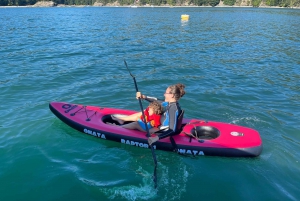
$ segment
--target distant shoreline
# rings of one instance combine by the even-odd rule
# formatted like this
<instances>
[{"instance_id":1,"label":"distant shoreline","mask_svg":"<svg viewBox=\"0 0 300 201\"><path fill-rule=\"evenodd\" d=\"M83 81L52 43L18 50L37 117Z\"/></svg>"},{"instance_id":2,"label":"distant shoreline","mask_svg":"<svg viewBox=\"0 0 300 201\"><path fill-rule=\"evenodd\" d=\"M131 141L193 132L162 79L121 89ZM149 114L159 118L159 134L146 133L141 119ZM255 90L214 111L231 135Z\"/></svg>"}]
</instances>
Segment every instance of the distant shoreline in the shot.
<instances>
[{"instance_id":1,"label":"distant shoreline","mask_svg":"<svg viewBox=\"0 0 300 201\"><path fill-rule=\"evenodd\" d=\"M42 8L51 7L76 7L80 8L85 7L109 7L113 8L120 7L126 7L130 8L132 6L128 5L119 6L105 5L101 6L87 5L65 5L59 4L61 5L53 6L37 6L33 5L23 6L0 6L0 8L39 8L44 7ZM232 6L222 5L218 5L214 7L217 8L271 8L290 9L300 9L300 7L288 7L270 6L261 6L257 7L249 6ZM169 6L165 5L159 6L152 6L144 5L142 6L137 6L137 8L186 8L184 7L189 8L214 8L211 6L196 6L192 5L186 6Z\"/></svg>"},{"instance_id":2,"label":"distant shoreline","mask_svg":"<svg viewBox=\"0 0 300 201\"><path fill-rule=\"evenodd\" d=\"M272 6L260 5L262 6L255 7L251 5L251 6L242 5L240 6L234 5L232 6L224 5L222 1L221 2L221 3L215 6L201 6L189 5L175 6L165 5L157 6L147 4L145 5L140 6L136 5L138 9L139 8L214 8L212 7L219 8L277 8L296 9L300 9L300 7L288 7ZM64 7L76 7L80 8L85 7L107 7L114 8L118 7L129 8L133 5L110 5L112 4L104 5L69 5L61 4L49 6L50 5L40 4L41 5L34 4L36 5L18 6L0 6L0 8L44 8L59 7L57 8Z\"/></svg>"}]
</instances>

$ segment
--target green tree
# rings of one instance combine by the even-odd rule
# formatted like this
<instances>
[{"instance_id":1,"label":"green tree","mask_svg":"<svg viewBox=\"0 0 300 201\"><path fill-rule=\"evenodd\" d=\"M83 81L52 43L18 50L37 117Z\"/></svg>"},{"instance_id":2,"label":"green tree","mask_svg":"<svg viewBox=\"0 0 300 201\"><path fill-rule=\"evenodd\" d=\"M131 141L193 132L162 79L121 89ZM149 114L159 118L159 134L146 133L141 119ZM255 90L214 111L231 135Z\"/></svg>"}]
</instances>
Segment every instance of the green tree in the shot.
<instances>
[{"instance_id":1,"label":"green tree","mask_svg":"<svg viewBox=\"0 0 300 201\"><path fill-rule=\"evenodd\" d=\"M267 0L266 3L266 5L270 6L274 6L278 5L278 0Z\"/></svg>"},{"instance_id":2,"label":"green tree","mask_svg":"<svg viewBox=\"0 0 300 201\"><path fill-rule=\"evenodd\" d=\"M210 3L206 0L193 0L189 3L194 3L192 4L200 6L204 5L208 5Z\"/></svg>"},{"instance_id":3,"label":"green tree","mask_svg":"<svg viewBox=\"0 0 300 201\"><path fill-rule=\"evenodd\" d=\"M261 2L261 0L252 0L252 3L253 7L259 7L259 6Z\"/></svg>"},{"instance_id":4,"label":"green tree","mask_svg":"<svg viewBox=\"0 0 300 201\"><path fill-rule=\"evenodd\" d=\"M234 0L224 0L224 4L227 5L232 6L237 2Z\"/></svg>"},{"instance_id":5,"label":"green tree","mask_svg":"<svg viewBox=\"0 0 300 201\"><path fill-rule=\"evenodd\" d=\"M219 4L220 2L220 0L209 0L209 5L213 6L213 7Z\"/></svg>"},{"instance_id":6,"label":"green tree","mask_svg":"<svg viewBox=\"0 0 300 201\"><path fill-rule=\"evenodd\" d=\"M173 6L177 3L176 2L175 0L166 0L166 3Z\"/></svg>"},{"instance_id":7,"label":"green tree","mask_svg":"<svg viewBox=\"0 0 300 201\"><path fill-rule=\"evenodd\" d=\"M59 4L65 4L65 0L53 0L54 3Z\"/></svg>"},{"instance_id":8,"label":"green tree","mask_svg":"<svg viewBox=\"0 0 300 201\"><path fill-rule=\"evenodd\" d=\"M8 4L8 0L0 0L0 6L7 6Z\"/></svg>"}]
</instances>

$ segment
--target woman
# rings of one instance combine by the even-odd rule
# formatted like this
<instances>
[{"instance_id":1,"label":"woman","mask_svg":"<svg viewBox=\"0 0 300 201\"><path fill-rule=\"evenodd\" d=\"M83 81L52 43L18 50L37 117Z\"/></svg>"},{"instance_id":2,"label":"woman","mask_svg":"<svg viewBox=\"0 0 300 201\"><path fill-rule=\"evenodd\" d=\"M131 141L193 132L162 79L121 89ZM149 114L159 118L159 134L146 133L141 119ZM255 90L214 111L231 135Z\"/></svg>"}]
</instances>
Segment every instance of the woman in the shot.
<instances>
[{"instance_id":1,"label":"woman","mask_svg":"<svg viewBox=\"0 0 300 201\"><path fill-rule=\"evenodd\" d=\"M178 118L182 111L179 103L178 100L185 95L185 85L178 83L179 84L172 85L167 88L164 94L165 100L163 101L159 100L156 98L143 95L139 92L137 92L136 97L139 98L144 99L150 102L155 101L155 100L161 102L162 105L164 109L164 113L161 117L161 125L160 129L165 129L161 132L159 136L151 137L147 138L150 145L160 139L177 134L176 132L177 122ZM121 124L123 124L125 120L126 121L136 121L136 119L142 115L142 112L140 112L132 115L120 118L113 117L113 119L117 121Z\"/></svg>"}]
</instances>

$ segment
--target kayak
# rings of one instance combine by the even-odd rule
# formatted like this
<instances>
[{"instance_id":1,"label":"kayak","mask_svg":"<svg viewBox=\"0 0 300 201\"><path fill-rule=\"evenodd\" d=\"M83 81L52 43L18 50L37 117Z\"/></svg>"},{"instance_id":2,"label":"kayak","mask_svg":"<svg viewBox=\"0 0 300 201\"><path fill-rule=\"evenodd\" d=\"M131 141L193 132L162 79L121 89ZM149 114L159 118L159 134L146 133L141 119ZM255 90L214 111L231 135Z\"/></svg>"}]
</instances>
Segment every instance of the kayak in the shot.
<instances>
[{"instance_id":1,"label":"kayak","mask_svg":"<svg viewBox=\"0 0 300 201\"><path fill-rule=\"evenodd\" d=\"M181 132L177 135L159 140L152 145L154 149L169 151L174 151L180 154L198 156L215 156L238 157L255 157L261 154L263 146L259 132L253 129L233 124L195 119L191 119L183 118L182 123ZM62 102L51 102L49 105L50 110L62 121L71 127L83 133L97 137L106 140L110 140L125 144L142 148L151 148L148 143L148 139L145 132L135 130L131 130L120 127L118 123L112 119L111 115L130 115L136 113L137 111L128 110L95 106L91 106Z\"/></svg>"}]
</instances>

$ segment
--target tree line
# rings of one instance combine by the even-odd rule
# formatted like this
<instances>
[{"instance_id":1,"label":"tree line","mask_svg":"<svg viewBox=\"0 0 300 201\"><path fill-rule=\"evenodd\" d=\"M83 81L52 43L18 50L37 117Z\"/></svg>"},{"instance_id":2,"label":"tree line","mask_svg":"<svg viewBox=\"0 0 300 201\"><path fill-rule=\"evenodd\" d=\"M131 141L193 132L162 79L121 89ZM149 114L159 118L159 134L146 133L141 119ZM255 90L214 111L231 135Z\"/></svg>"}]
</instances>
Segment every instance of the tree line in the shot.
<instances>
[{"instance_id":1,"label":"tree line","mask_svg":"<svg viewBox=\"0 0 300 201\"><path fill-rule=\"evenodd\" d=\"M120 5L133 5L133 4L142 6L147 4L157 6L169 4L170 6L183 5L187 2L189 5L202 6L215 6L219 4L221 0L139 0L137 3L136 0L52 0L55 4L74 5L94 5L95 2L102 3L103 5L112 4L117 1ZM250 6L258 7L262 3L268 6L291 7L300 7L300 0L247 0L247 4ZM20 6L33 5L40 0L0 0L0 6ZM236 5L240 5L242 0L224 0L223 3L229 6Z\"/></svg>"}]
</instances>

